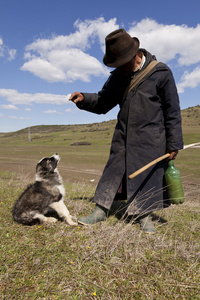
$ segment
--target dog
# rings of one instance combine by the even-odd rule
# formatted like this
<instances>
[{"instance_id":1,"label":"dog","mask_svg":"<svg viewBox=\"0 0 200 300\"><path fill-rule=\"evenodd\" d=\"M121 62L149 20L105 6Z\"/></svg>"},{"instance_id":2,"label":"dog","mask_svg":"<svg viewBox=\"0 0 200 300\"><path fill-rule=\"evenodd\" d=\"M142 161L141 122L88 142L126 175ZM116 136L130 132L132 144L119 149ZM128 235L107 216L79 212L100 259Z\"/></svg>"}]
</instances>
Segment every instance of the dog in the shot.
<instances>
[{"instance_id":1,"label":"dog","mask_svg":"<svg viewBox=\"0 0 200 300\"><path fill-rule=\"evenodd\" d=\"M57 169L57 165L60 160L59 156L57 153L52 156L43 158L37 163L36 168L36 172L35 183L29 185L21 195L15 203L12 212L13 219L17 222L26 225L32 225L38 223L55 223L58 219L54 217L49 217L45 216L49 211L53 211L57 213L59 217L63 219L68 224L73 226L77 225L77 222L74 222L67 208L64 203L65 190L62 179Z\"/></svg>"}]
</instances>

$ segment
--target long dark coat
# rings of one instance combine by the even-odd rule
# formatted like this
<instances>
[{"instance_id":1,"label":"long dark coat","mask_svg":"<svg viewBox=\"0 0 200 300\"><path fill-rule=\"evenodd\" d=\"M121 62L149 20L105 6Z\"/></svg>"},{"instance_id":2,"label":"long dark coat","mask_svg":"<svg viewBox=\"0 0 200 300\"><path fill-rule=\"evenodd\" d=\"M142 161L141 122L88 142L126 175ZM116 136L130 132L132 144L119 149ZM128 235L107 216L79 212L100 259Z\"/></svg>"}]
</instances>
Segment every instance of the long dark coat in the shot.
<instances>
[{"instance_id":1,"label":"long dark coat","mask_svg":"<svg viewBox=\"0 0 200 300\"><path fill-rule=\"evenodd\" d=\"M139 175L132 180L128 179L128 176L153 160L165 154L167 150L177 150L183 147L180 110L178 95L173 76L171 71L164 63L159 63L142 83L129 92L124 101L122 101L124 92L131 79L126 79L118 75L116 71L113 71L101 90L98 94L92 93L83 93L85 98L84 103L78 104L78 108L98 114L104 114L118 104L120 105L120 110L118 114L118 121L113 136L109 158L96 190L94 197L94 202L110 210L110 208L122 181L123 183L123 189L126 193L126 198L130 204L128 210L128 214L135 214L148 213L160 209L169 205L164 187L164 172L167 164L166 161L162 161ZM141 48L146 58L144 68L155 58L150 53Z\"/></svg>"}]
</instances>

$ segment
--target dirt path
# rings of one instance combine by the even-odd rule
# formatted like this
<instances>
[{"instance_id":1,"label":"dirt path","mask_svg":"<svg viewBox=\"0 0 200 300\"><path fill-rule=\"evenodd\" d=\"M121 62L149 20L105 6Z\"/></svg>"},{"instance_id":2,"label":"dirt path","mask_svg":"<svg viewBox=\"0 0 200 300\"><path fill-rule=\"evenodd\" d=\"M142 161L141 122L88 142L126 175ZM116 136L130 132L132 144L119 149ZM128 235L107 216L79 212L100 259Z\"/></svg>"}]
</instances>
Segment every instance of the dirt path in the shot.
<instances>
[{"instance_id":1,"label":"dirt path","mask_svg":"<svg viewBox=\"0 0 200 300\"><path fill-rule=\"evenodd\" d=\"M33 182L35 177L35 168L36 166L35 159L30 159L24 157L20 159L16 159L15 157L9 157L9 159L5 156L0 155L0 171L15 172L17 176L21 181L28 182ZM76 168L75 166L71 165L66 165L61 161L58 168L60 173L63 178L64 182L78 182L96 185L98 182L102 173L103 169L99 167L95 169L86 167L80 167ZM197 180L192 180L188 177L183 179L183 184L185 199L192 199L200 203L200 182Z\"/></svg>"},{"instance_id":2,"label":"dirt path","mask_svg":"<svg viewBox=\"0 0 200 300\"><path fill-rule=\"evenodd\" d=\"M26 158L16 160L16 158L12 157L9 158L9 160L4 156L0 156L0 171L11 172L16 173L18 177L22 180L27 181L33 181L35 177L35 170L36 164L34 159L30 159ZM77 168L71 165L66 166L61 162L59 166L58 167L60 173L64 181L68 181L72 182L76 181L85 182L93 182L97 183L102 173L102 170L98 169L81 167Z\"/></svg>"},{"instance_id":3,"label":"dirt path","mask_svg":"<svg viewBox=\"0 0 200 300\"><path fill-rule=\"evenodd\" d=\"M185 201L190 200L194 201L192 202L196 202L200 203L200 183L194 182L192 182L186 181L184 178L183 183L183 187L184 191Z\"/></svg>"}]
</instances>

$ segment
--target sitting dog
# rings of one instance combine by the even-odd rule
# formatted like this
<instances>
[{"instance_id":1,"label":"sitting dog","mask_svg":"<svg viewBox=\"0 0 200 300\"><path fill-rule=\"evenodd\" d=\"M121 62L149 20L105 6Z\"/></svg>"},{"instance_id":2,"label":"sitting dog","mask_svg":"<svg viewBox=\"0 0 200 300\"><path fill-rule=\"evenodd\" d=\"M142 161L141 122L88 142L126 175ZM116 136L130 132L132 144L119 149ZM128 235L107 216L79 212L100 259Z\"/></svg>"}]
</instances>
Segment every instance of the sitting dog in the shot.
<instances>
[{"instance_id":1,"label":"sitting dog","mask_svg":"<svg viewBox=\"0 0 200 300\"><path fill-rule=\"evenodd\" d=\"M15 203L12 212L13 218L16 222L21 223L25 225L32 225L39 222L53 223L57 221L57 219L53 217L44 216L52 209L56 211L59 216L67 223L70 225L77 225L77 222L72 221L72 217L69 212L63 201L65 193L65 189L62 182L62 178L59 173L57 169L57 165L60 159L59 154L55 154L48 158L42 158L38 163L36 167L36 179L34 184L29 185L19 198Z\"/></svg>"}]
</instances>

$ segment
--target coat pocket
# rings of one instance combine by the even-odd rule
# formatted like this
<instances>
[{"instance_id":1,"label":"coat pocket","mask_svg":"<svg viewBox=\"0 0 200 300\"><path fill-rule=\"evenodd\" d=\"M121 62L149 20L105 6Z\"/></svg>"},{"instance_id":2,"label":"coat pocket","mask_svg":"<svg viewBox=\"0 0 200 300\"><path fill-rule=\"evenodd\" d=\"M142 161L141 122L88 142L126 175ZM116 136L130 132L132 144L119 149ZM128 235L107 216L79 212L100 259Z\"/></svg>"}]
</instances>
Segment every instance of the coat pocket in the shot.
<instances>
[{"instance_id":1,"label":"coat pocket","mask_svg":"<svg viewBox=\"0 0 200 300\"><path fill-rule=\"evenodd\" d=\"M166 144L165 134L165 130L157 125L153 124L151 124L149 125L144 127L137 130L135 142L139 147L148 148L152 147L161 148Z\"/></svg>"}]
</instances>

